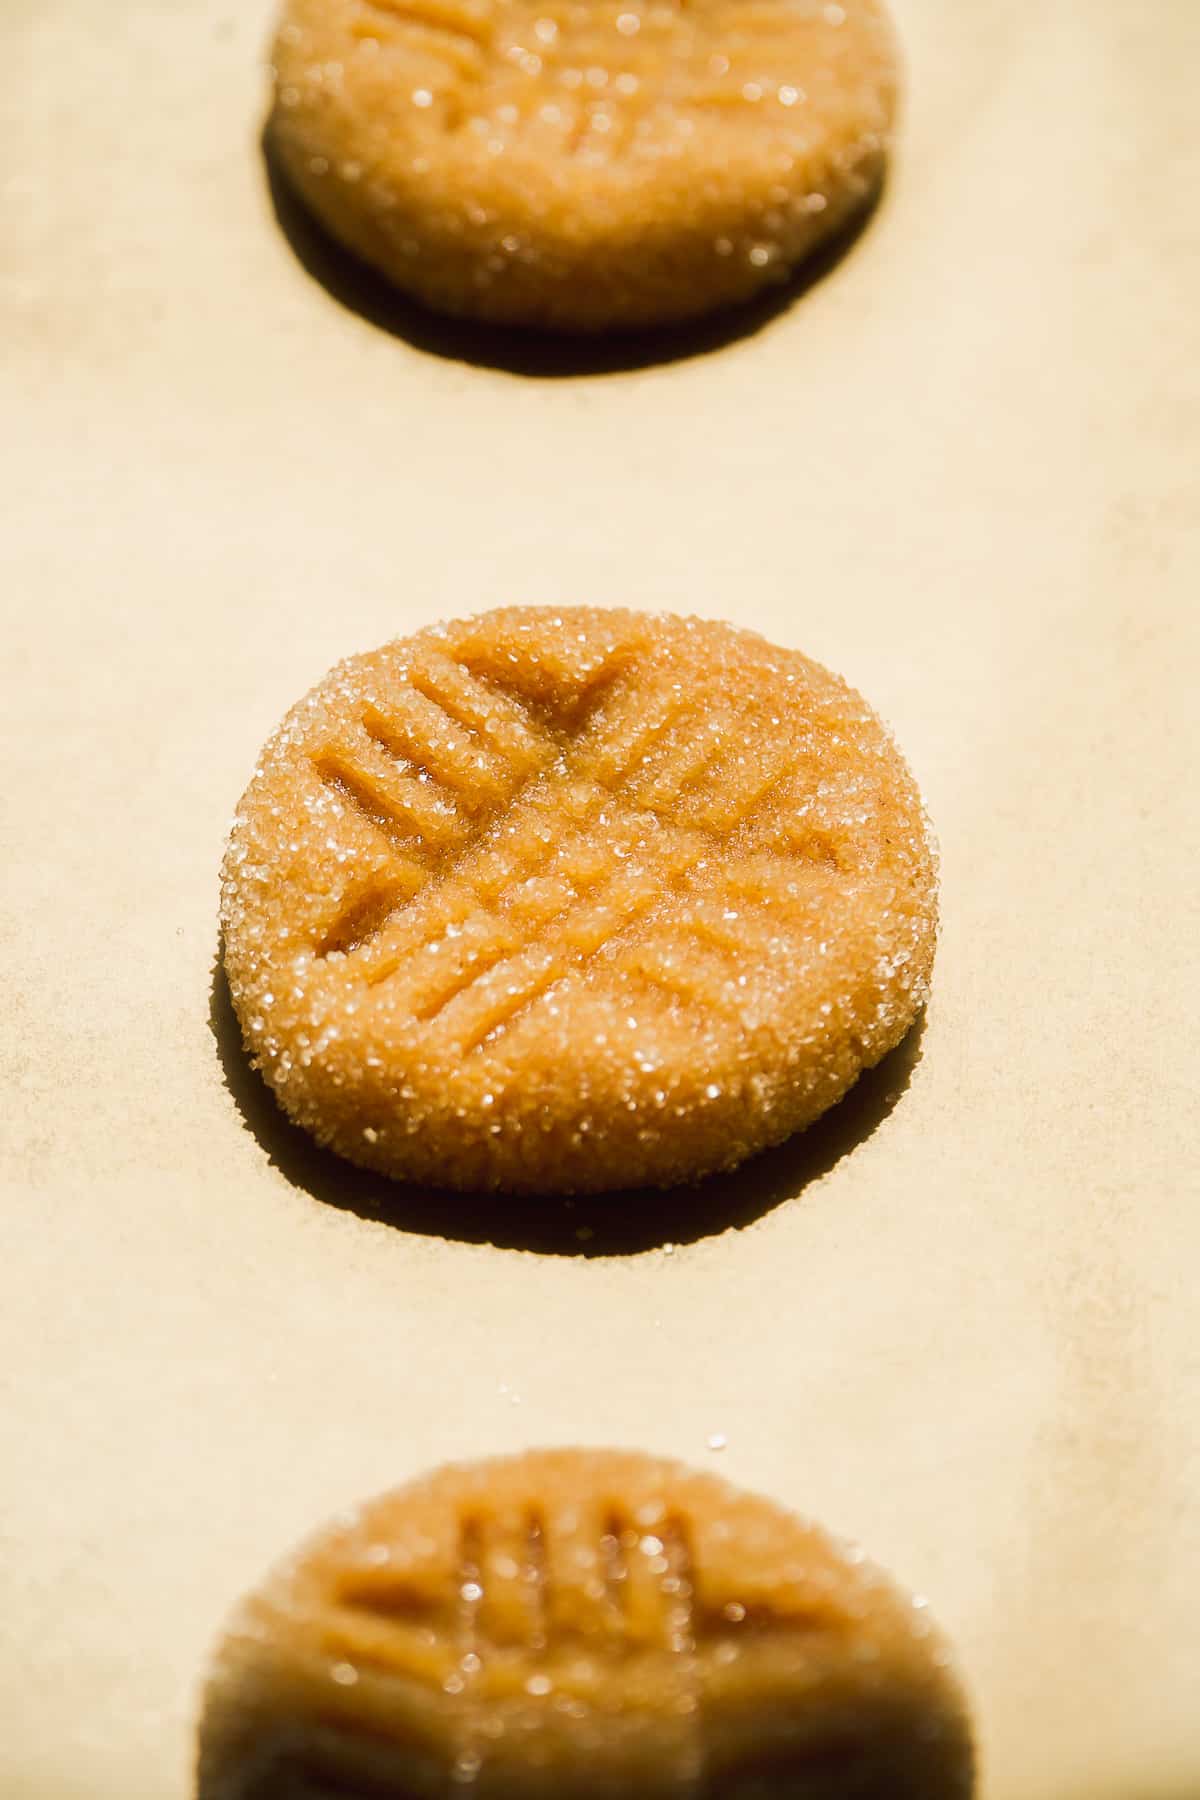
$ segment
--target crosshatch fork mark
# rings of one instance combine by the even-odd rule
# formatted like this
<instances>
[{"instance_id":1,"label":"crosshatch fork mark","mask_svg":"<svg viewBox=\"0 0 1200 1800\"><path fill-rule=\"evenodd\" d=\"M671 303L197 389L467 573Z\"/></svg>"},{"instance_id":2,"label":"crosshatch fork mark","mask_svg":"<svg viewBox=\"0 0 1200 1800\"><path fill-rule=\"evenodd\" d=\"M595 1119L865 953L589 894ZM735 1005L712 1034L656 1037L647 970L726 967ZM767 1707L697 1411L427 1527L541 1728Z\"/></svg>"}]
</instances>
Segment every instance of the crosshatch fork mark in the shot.
<instances>
[{"instance_id":1,"label":"crosshatch fork mark","mask_svg":"<svg viewBox=\"0 0 1200 1800\"><path fill-rule=\"evenodd\" d=\"M355 1574L339 1583L334 1595L337 1605L384 1620L405 1623L432 1624L443 1618L445 1611L444 1597L428 1584L402 1577L388 1576L386 1572L372 1571Z\"/></svg>"},{"instance_id":2,"label":"crosshatch fork mark","mask_svg":"<svg viewBox=\"0 0 1200 1800\"><path fill-rule=\"evenodd\" d=\"M412 1015L423 1024L442 1020L463 1055L493 1043L557 981L594 963L614 936L682 885L708 845L720 843L741 825L761 799L761 789L715 807L707 798L693 822L672 824L669 812L710 782L725 744L678 691L650 709L638 705L638 683L620 683L617 669L599 673L576 704L566 744L505 690L450 658L438 657L408 672L409 687L387 711L375 703L365 708L363 729L377 755L387 749L403 774L418 762L427 805L441 788L442 877L465 890L459 920L475 915L474 943L460 943L424 995L413 989ZM346 905L317 945L317 955L363 950L377 940L395 917L438 874L389 783L344 753L327 750L317 770L386 839L397 870ZM555 868L556 847L543 828L557 791L565 796L575 750L591 770L591 798L575 830L580 841L606 851L623 831L631 848L648 829L652 837L650 856L610 867L598 887L590 879L582 890L569 874L551 906L528 905L518 922L513 901L493 911L496 889L502 897L530 883L543 867ZM372 988L406 970L406 986L453 920L435 917L408 945L362 967ZM522 817L517 808L520 794L541 776L542 817ZM514 822L511 844L482 842L506 806ZM430 755L421 746L436 737L430 718L445 720L453 733ZM491 805L481 806L470 791L473 754ZM658 747L691 714L697 726L670 750ZM479 885L479 858L484 856L503 867ZM403 718L405 698L415 688L418 713ZM564 935L552 947L539 940L546 931ZM619 797L629 785L633 806Z\"/></svg>"},{"instance_id":3,"label":"crosshatch fork mark","mask_svg":"<svg viewBox=\"0 0 1200 1800\"><path fill-rule=\"evenodd\" d=\"M493 1047L501 1033L507 1030L559 980L582 975L595 966L614 938L655 906L680 893L703 853L697 850L681 864L661 871L659 877L630 896L609 930L593 927L567 955L546 953L546 966L533 971L527 987L513 982L516 991L508 993L495 1008L482 1008L480 1016L457 1040L462 1053L469 1054L486 1046ZM597 912L603 908L603 900L595 903ZM736 951L728 959L731 968Z\"/></svg>"},{"instance_id":4,"label":"crosshatch fork mark","mask_svg":"<svg viewBox=\"0 0 1200 1800\"><path fill-rule=\"evenodd\" d=\"M598 881L580 882L577 874L557 883L547 877L548 902L525 907L519 919L508 912L493 913L478 895L479 910L469 914L471 938L461 926L453 943L435 932L395 951L367 975L371 984L404 977L406 1006L423 1024L443 1020L445 1041L453 1041L463 1055L490 1044L562 978L580 975L597 962L617 937L644 916L686 890L688 881L711 847L706 835L653 822L654 840L639 858L632 855L638 832L638 815L614 806L610 815L610 843L627 845L628 860L614 862ZM738 951L737 939L728 934L714 956L723 965L722 980L731 976ZM740 899L740 917L770 902ZM539 932L554 931L556 943L539 942ZM446 949L457 952L448 969L442 966ZM511 876L514 883L525 875L522 869ZM473 894L467 875L466 894Z\"/></svg>"},{"instance_id":5,"label":"crosshatch fork mark","mask_svg":"<svg viewBox=\"0 0 1200 1800\"><path fill-rule=\"evenodd\" d=\"M442 123L452 128L458 124L467 94L483 85L494 56L492 8L473 7L450 0L369 0L371 11L355 30L355 36L370 36L383 43L403 41L407 49L424 52L443 64L451 78L451 90L442 94Z\"/></svg>"},{"instance_id":6,"label":"crosshatch fork mark","mask_svg":"<svg viewBox=\"0 0 1200 1800\"><path fill-rule=\"evenodd\" d=\"M375 882L353 902L342 910L317 946L317 956L323 958L336 951L346 954L373 940L384 927L391 916L417 891L421 881L421 873L414 868L408 880L398 873Z\"/></svg>"},{"instance_id":7,"label":"crosshatch fork mark","mask_svg":"<svg viewBox=\"0 0 1200 1800\"><path fill-rule=\"evenodd\" d=\"M532 1700L570 1695L575 1702L609 1708L626 1680L647 1681L644 1662L633 1676L634 1659L660 1659L663 1704L688 1723L673 1748L681 1769L699 1765L703 1742L699 1726L713 1669L723 1662L723 1647L751 1634L825 1631L838 1622L838 1608L830 1601L780 1609L751 1595L743 1605L724 1581L702 1593L689 1515L676 1507L649 1523L620 1502L575 1505L559 1517L533 1499L496 1515L464 1509L443 1555L403 1572L358 1567L334 1584L322 1655L341 1656L378 1678L432 1683L452 1702L446 1718L455 1768L467 1773L487 1760L490 1703L519 1691Z\"/></svg>"},{"instance_id":8,"label":"crosshatch fork mark","mask_svg":"<svg viewBox=\"0 0 1200 1800\"><path fill-rule=\"evenodd\" d=\"M534 729L523 709L509 695L497 717L497 697L450 659L429 657L424 670L414 670L390 713L374 702L365 705L358 729L327 745L313 760L320 783L385 840L397 862L395 884L398 906L413 896L435 872L436 860L468 839L553 757L557 748L548 733ZM316 948L317 956L363 946L382 930L392 912L382 904L383 885L375 888L370 902L357 895L327 929ZM483 808L483 821L464 817Z\"/></svg>"},{"instance_id":9,"label":"crosshatch fork mark","mask_svg":"<svg viewBox=\"0 0 1200 1800\"><path fill-rule=\"evenodd\" d=\"M670 1608L670 1648L679 1656L690 1657L697 1648L694 1596L695 1588L693 1557L688 1529L680 1517L669 1521L663 1532L664 1552L669 1569L663 1580L664 1597Z\"/></svg>"},{"instance_id":10,"label":"crosshatch fork mark","mask_svg":"<svg viewBox=\"0 0 1200 1800\"><path fill-rule=\"evenodd\" d=\"M553 1597L547 1547L547 1530L545 1518L537 1508L530 1508L526 1518L527 1566L531 1593L533 1627L530 1646L535 1650L544 1649L549 1642L553 1604Z\"/></svg>"},{"instance_id":11,"label":"crosshatch fork mark","mask_svg":"<svg viewBox=\"0 0 1200 1800\"><path fill-rule=\"evenodd\" d=\"M374 10L394 18L404 24L444 31L449 35L461 37L480 45L490 46L494 35L494 8L489 4L463 4L461 0L369 0Z\"/></svg>"},{"instance_id":12,"label":"crosshatch fork mark","mask_svg":"<svg viewBox=\"0 0 1200 1800\"><path fill-rule=\"evenodd\" d=\"M330 1597L338 1608L405 1632L414 1627L431 1629L472 1666L500 1647L521 1648L533 1653L552 1649L557 1638L575 1631L580 1597L589 1601L583 1616L591 1620L606 1612L628 1640L668 1652L696 1648L697 1634L706 1635L705 1616L695 1608L693 1555L688 1523L677 1515L652 1528L639 1527L618 1508L598 1517L591 1530L558 1529L536 1503L511 1520L484 1520L467 1513L460 1522L451 1567L392 1577L384 1570L358 1571L339 1582Z\"/></svg>"},{"instance_id":13,"label":"crosshatch fork mark","mask_svg":"<svg viewBox=\"0 0 1200 1800\"><path fill-rule=\"evenodd\" d=\"M497 8L487 0L369 0L370 10L353 30L441 60L449 80L434 96L443 129L463 127L472 109L486 114L499 105L506 123L550 139L569 158L584 151L610 162L628 153L653 121L666 95L673 114L759 120L765 108L778 122L803 118L807 94L796 82L798 17L795 7L775 0L731 0L708 16L696 15L686 0L637 11L634 34L617 27L614 11L564 7L556 0L540 6ZM604 77L580 84L585 71Z\"/></svg>"},{"instance_id":14,"label":"crosshatch fork mark","mask_svg":"<svg viewBox=\"0 0 1200 1800\"><path fill-rule=\"evenodd\" d=\"M782 1608L765 1600L700 1593L690 1526L678 1513L651 1527L640 1526L618 1507L597 1515L591 1533L559 1532L538 1505L532 1504L508 1524L467 1515L460 1522L452 1565L398 1577L383 1570L358 1571L338 1583L331 1597L340 1613L356 1614L395 1634L390 1658L385 1637L352 1647L361 1660L383 1667L402 1663L410 1631L434 1632L465 1666L466 1675L478 1674L497 1649L521 1649L533 1655L547 1653L584 1628L594 1649L623 1643L681 1656L697 1655L730 1637L775 1629L812 1634L837 1629L842 1621L836 1605L816 1599ZM466 1680L450 1691L465 1691Z\"/></svg>"}]
</instances>

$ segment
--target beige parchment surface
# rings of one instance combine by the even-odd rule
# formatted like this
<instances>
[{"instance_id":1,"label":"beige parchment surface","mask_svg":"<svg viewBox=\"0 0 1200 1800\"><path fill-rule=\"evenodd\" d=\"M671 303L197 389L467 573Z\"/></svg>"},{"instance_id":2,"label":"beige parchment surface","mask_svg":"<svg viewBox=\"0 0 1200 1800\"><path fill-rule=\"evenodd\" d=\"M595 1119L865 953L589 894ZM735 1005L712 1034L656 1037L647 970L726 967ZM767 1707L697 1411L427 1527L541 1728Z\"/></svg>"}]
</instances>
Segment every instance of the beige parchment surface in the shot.
<instances>
[{"instance_id":1,"label":"beige parchment surface","mask_svg":"<svg viewBox=\"0 0 1200 1800\"><path fill-rule=\"evenodd\" d=\"M1196 1800L1200 1793L1200 1326L1197 1322L1196 823L1200 243L1195 0L896 0L909 60L909 107L888 196L849 255L761 329L626 370L523 371L401 312L390 331L345 273L318 281L274 214L259 153L268 9L260 0L10 0L2 9L4 403L4 1219L0 1316L0 1792L9 1800L185 1800L198 1681L224 1613L271 1559L335 1509L446 1458L583 1439L676 1453L785 1500L855 1538L931 1601L958 1644L976 1708L987 1800ZM443 615L510 600L615 602L725 616L809 651L850 677L892 721L924 787L942 842L945 928L921 1043L804 1146L690 1201L529 1215L406 1195L382 1218L379 1189L306 1154L243 1069L214 973L217 869L227 819L274 721L338 656Z\"/></svg>"}]
</instances>

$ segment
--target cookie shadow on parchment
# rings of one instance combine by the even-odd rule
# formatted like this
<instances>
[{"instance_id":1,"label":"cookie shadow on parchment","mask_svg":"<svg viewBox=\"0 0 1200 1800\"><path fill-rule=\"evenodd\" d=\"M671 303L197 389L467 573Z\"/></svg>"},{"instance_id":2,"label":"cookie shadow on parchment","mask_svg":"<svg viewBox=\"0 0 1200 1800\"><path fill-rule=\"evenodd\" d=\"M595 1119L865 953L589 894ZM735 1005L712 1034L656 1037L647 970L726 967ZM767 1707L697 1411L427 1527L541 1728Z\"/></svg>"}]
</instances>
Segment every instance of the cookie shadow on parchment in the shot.
<instances>
[{"instance_id":1,"label":"cookie shadow on parchment","mask_svg":"<svg viewBox=\"0 0 1200 1800\"><path fill-rule=\"evenodd\" d=\"M278 225L302 268L340 304L377 328L430 355L516 375L545 379L616 374L697 358L752 335L795 304L842 262L869 226L886 193L886 181L862 213L810 255L791 276L754 299L699 320L672 326L595 335L551 333L531 328L494 326L442 316L403 294L331 237L293 190L275 156L266 127L259 139L268 193Z\"/></svg>"},{"instance_id":2,"label":"cookie shadow on parchment","mask_svg":"<svg viewBox=\"0 0 1200 1800\"><path fill-rule=\"evenodd\" d=\"M908 1086L921 1054L924 1014L901 1044L856 1083L847 1096L806 1131L730 1172L670 1190L634 1189L601 1195L527 1197L489 1194L472 1195L409 1185L360 1169L319 1146L286 1118L245 1052L218 945L212 980L209 1024L227 1088L245 1128L284 1177L315 1200L413 1234L544 1254L586 1256L630 1255L696 1241L753 1223L784 1201L795 1200L882 1125Z\"/></svg>"}]
</instances>

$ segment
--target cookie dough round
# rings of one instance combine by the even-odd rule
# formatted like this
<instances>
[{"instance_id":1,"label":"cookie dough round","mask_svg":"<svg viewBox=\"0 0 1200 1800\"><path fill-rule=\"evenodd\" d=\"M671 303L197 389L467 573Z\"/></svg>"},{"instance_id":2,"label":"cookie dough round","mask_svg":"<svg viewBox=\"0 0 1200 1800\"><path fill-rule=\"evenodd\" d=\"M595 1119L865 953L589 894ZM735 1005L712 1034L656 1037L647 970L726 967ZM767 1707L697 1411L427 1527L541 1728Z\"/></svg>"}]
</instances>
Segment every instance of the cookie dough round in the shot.
<instances>
[{"instance_id":1,"label":"cookie dough round","mask_svg":"<svg viewBox=\"0 0 1200 1800\"><path fill-rule=\"evenodd\" d=\"M935 869L919 795L890 737L860 695L808 658L721 623L616 610L512 608L433 628L342 663L290 713L265 750L237 814L224 866L222 916L229 987L248 1047L287 1112L326 1146L385 1174L458 1189L565 1192L677 1183L738 1162L811 1122L905 1035L926 998L935 938Z\"/></svg>"},{"instance_id":2,"label":"cookie dough round","mask_svg":"<svg viewBox=\"0 0 1200 1800\"><path fill-rule=\"evenodd\" d=\"M863 1558L775 1504L678 1465L631 1452L563 1450L443 1469L345 1516L277 1570L238 1612L217 1654L201 1727L199 1800L275 1800L310 1794L424 1800L467 1791L479 1800L568 1800L636 1795L658 1800L967 1800L974 1789L968 1713L945 1646L923 1609Z\"/></svg>"},{"instance_id":3,"label":"cookie dough round","mask_svg":"<svg viewBox=\"0 0 1200 1800\"><path fill-rule=\"evenodd\" d=\"M400 287L439 311L584 333L680 320L740 301L778 280L871 200L880 183L896 96L895 40L878 0L421 0L289 0L273 53L275 100L269 139L290 182L333 235Z\"/></svg>"}]
</instances>

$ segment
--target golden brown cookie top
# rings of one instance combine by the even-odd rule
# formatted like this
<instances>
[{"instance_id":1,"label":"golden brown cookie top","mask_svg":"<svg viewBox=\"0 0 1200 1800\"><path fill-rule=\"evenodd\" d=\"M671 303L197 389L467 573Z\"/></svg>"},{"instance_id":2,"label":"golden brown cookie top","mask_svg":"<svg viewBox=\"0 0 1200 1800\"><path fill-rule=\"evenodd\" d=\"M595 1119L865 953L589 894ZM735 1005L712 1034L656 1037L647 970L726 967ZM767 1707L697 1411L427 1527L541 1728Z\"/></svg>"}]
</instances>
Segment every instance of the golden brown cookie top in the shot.
<instances>
[{"instance_id":1,"label":"golden brown cookie top","mask_svg":"<svg viewBox=\"0 0 1200 1800\"><path fill-rule=\"evenodd\" d=\"M550 1191L674 1180L732 1163L813 1118L906 1032L925 996L934 938L934 872L919 796L889 737L859 695L807 658L720 623L619 611L515 608L435 628L339 665L288 717L267 748L239 809L225 864L222 911L230 988L248 1043L285 1108L321 1140L366 1166L443 1185Z\"/></svg>"},{"instance_id":2,"label":"golden brown cookie top","mask_svg":"<svg viewBox=\"0 0 1200 1800\"><path fill-rule=\"evenodd\" d=\"M584 327L685 315L761 287L864 202L878 182L895 103L895 48L887 17L877 0L552 0L290 0L275 45L274 144L294 182L334 232L398 281L453 309Z\"/></svg>"},{"instance_id":3,"label":"golden brown cookie top","mask_svg":"<svg viewBox=\"0 0 1200 1800\"><path fill-rule=\"evenodd\" d=\"M676 1465L629 1452L557 1450L444 1470L365 1506L310 1543L241 1608L219 1657L203 1726L201 1800L285 1793L514 1796L587 1794L860 1796L860 1800L960 1800L971 1792L970 1732L947 1650L924 1611L858 1555L772 1503ZM236 1785L253 1744L260 1784Z\"/></svg>"},{"instance_id":4,"label":"golden brown cookie top","mask_svg":"<svg viewBox=\"0 0 1200 1800\"><path fill-rule=\"evenodd\" d=\"M844 123L875 107L877 129L888 122L881 96L891 93L895 45L882 7L873 0L641 0L301 0L292 0L273 51L283 114L297 111L316 88L330 107L358 107L418 153L445 154L448 139L481 168L515 155L536 169L603 170L608 179L634 185L665 157L694 155L683 144L697 137L742 160L765 141L783 150L808 150L815 137L845 136ZM335 38L344 58L340 64L317 60Z\"/></svg>"}]
</instances>

